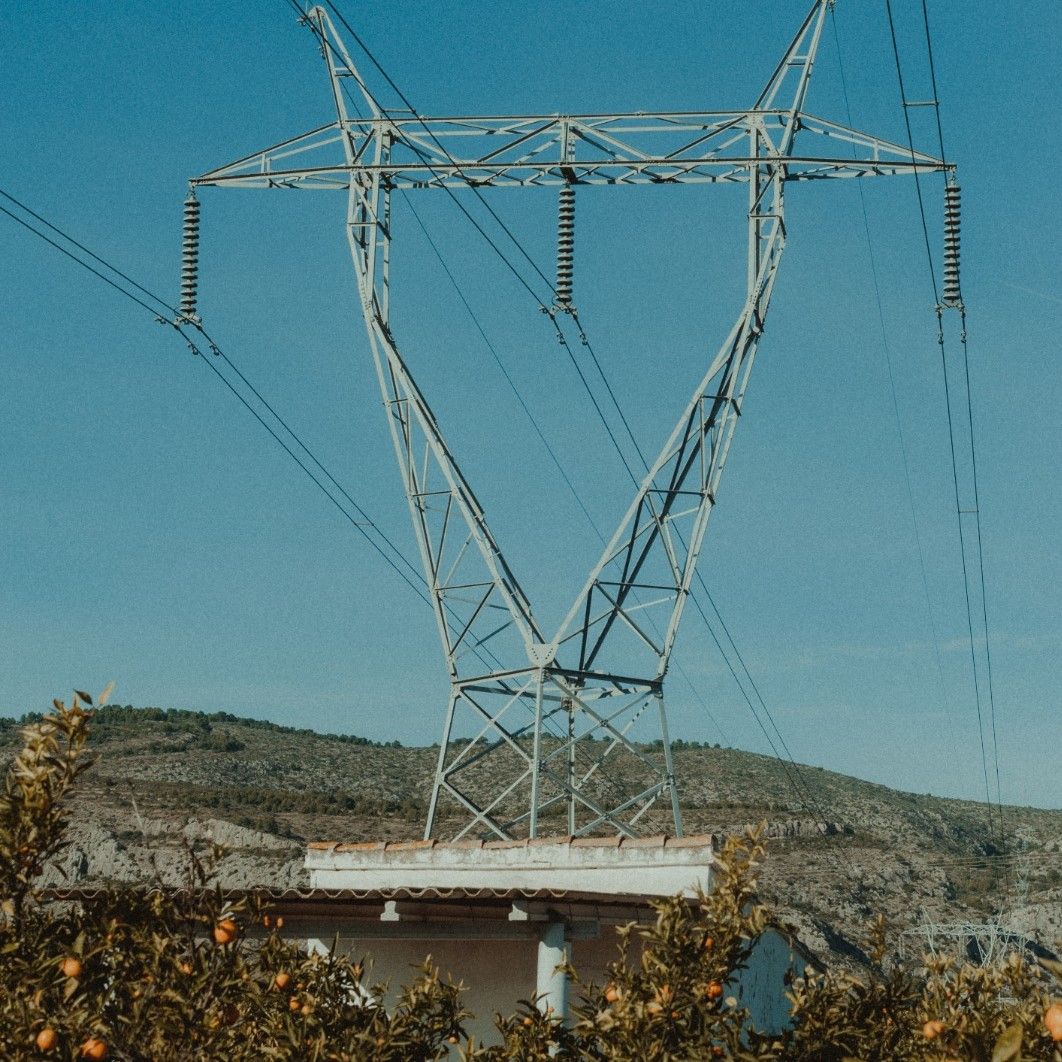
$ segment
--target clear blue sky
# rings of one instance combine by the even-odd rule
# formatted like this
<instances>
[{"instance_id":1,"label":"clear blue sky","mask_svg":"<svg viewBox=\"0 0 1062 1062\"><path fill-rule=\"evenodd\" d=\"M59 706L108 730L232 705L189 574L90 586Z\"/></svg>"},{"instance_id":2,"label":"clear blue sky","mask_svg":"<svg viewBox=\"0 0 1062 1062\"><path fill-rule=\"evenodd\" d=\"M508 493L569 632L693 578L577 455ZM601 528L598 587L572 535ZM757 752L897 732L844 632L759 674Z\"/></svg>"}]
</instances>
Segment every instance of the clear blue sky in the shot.
<instances>
[{"instance_id":1,"label":"clear blue sky","mask_svg":"<svg viewBox=\"0 0 1062 1062\"><path fill-rule=\"evenodd\" d=\"M0 221L0 454L0 714L37 709L75 684L97 688L116 678L118 702L222 710L411 744L437 740L447 689L432 618L233 399L164 329L2 217ZM864 185L943 671L938 671L899 452L858 193L853 181L790 188L789 239L768 327L702 559L703 571L796 758L915 791L978 797L983 791L932 303L912 182L886 177ZM1062 806L1059 764L1062 636L1062 403L1057 136L1059 5L1053 0L1014 5L931 2L946 144L964 185L964 293L968 303L1003 800ZM165 295L176 297L185 178L331 119L321 57L285 2L81 5L46 1L0 14L0 62L5 73L3 186ZM383 5L344 0L343 9L423 113L534 113L741 107L751 102L806 8L801 2L626 4L552 1ZM201 312L228 352L410 556L414 548L357 307L342 226L342 194L204 191ZM656 449L739 306L742 193L712 188L586 191L580 198L576 283L581 314L647 448ZM596 556L596 544L407 214L397 216L395 328L509 556L547 621L561 612ZM613 525L629 499L622 472L545 323L443 195L417 200L505 360L603 525ZM904 133L882 2L838 0L836 13L856 125L898 141ZM692 613L676 650L735 746L765 751L764 740ZM545 264L553 254L552 195L497 191L491 201ZM894 0L911 97L929 96L917 0ZM828 27L807 108L844 121L833 36ZM675 674L669 686L673 736L723 741ZM942 213L940 180L926 184L935 247ZM915 112L918 146L935 148L928 112Z\"/></svg>"}]
</instances>

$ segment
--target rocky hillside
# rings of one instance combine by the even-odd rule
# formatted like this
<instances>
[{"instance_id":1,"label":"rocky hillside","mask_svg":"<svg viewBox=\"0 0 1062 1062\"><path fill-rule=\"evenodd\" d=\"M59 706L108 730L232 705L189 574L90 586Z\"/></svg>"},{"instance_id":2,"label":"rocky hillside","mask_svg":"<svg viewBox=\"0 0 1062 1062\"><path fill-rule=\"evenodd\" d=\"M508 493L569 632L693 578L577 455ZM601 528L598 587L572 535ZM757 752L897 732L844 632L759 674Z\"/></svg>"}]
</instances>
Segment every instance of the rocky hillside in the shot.
<instances>
[{"instance_id":1,"label":"rocky hillside","mask_svg":"<svg viewBox=\"0 0 1062 1062\"><path fill-rule=\"evenodd\" d=\"M91 745L97 763L83 776L73 810L71 842L50 877L67 882L179 880L187 873L190 851L202 852L212 839L226 849L218 874L227 886L295 884L302 880L302 843L309 839L355 840L416 837L422 825L437 748L376 744L357 738L323 735L220 714L108 707L94 718ZM1001 919L1007 927L1057 951L1062 935L1062 812L1028 808L1004 808L1008 860L1001 857L997 827L990 832L984 805L905 793L812 767L801 767L802 800L776 760L739 750L681 744L675 749L687 832L725 832L766 820L771 841L762 892L812 949L826 957L859 961L863 925L874 912L882 911L902 930L926 918L942 921ZM18 724L0 719L0 757L8 759L18 746Z\"/></svg>"}]
</instances>

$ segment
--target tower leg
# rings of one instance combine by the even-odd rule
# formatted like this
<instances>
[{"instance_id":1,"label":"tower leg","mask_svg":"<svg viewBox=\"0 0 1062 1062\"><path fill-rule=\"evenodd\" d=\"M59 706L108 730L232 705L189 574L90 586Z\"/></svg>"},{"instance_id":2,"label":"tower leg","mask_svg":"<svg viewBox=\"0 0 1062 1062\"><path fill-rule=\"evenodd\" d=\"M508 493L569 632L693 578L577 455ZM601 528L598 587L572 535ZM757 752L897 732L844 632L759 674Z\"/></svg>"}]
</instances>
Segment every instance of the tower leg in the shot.
<instances>
[{"instance_id":1,"label":"tower leg","mask_svg":"<svg viewBox=\"0 0 1062 1062\"><path fill-rule=\"evenodd\" d=\"M541 746L543 698L543 674L540 669L537 677L535 699L535 712L531 769L531 786L529 828L530 839L538 836L538 821L540 798L541 758Z\"/></svg>"},{"instance_id":2,"label":"tower leg","mask_svg":"<svg viewBox=\"0 0 1062 1062\"><path fill-rule=\"evenodd\" d=\"M440 789L444 775L444 769L447 757L447 753L452 731L456 705L459 694L457 689L452 689L450 696L439 753L434 781L428 810L424 836L425 841L431 839L434 832Z\"/></svg>"},{"instance_id":3,"label":"tower leg","mask_svg":"<svg viewBox=\"0 0 1062 1062\"><path fill-rule=\"evenodd\" d=\"M683 826L679 795L672 757L663 693L661 688L654 694L658 707L661 734L665 766L672 808L675 836L683 836Z\"/></svg>"},{"instance_id":4,"label":"tower leg","mask_svg":"<svg viewBox=\"0 0 1062 1062\"><path fill-rule=\"evenodd\" d=\"M567 766L568 798L567 802L568 812L568 836L574 836L576 829L576 802L574 793L576 784L575 727L576 722L574 704L571 699L566 702L567 712Z\"/></svg>"}]
</instances>

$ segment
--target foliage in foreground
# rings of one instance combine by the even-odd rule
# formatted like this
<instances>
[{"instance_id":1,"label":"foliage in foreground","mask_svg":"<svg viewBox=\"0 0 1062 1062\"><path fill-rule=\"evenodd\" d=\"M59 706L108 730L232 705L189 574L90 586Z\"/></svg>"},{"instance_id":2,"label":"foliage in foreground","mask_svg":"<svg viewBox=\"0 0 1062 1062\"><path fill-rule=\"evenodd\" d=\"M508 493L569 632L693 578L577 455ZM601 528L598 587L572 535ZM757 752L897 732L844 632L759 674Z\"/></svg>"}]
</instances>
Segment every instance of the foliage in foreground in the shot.
<instances>
[{"instance_id":1,"label":"foliage in foreground","mask_svg":"<svg viewBox=\"0 0 1062 1062\"><path fill-rule=\"evenodd\" d=\"M627 928L606 985L584 984L570 971L582 994L567 1028L527 1000L513 1016L495 1018L501 1044L484 1048L467 1037L460 989L429 964L384 1007L385 986L369 984L361 963L351 956L308 954L280 936L268 912L250 898L234 903L207 885L208 872L190 855L194 889L177 893L116 890L65 909L41 903L34 881L63 844L65 799L86 764L83 756L92 700L79 692L69 708L57 701L54 712L26 726L23 749L7 774L0 800L0 1058L301 1060L558 1059L603 1060L732 1059L747 1062L893 1062L1062 1060L1062 1002L1049 998L1062 974L1060 964L1031 965L1016 955L986 970L941 959L916 972L887 962L883 926L872 928L872 970L860 977L842 973L808 974L791 984L792 1027L777 1037L757 1033L728 987L767 925L767 911L755 901L756 873L764 852L757 833L728 841L714 889L692 904L679 898L660 902L655 925Z\"/></svg>"}]
</instances>

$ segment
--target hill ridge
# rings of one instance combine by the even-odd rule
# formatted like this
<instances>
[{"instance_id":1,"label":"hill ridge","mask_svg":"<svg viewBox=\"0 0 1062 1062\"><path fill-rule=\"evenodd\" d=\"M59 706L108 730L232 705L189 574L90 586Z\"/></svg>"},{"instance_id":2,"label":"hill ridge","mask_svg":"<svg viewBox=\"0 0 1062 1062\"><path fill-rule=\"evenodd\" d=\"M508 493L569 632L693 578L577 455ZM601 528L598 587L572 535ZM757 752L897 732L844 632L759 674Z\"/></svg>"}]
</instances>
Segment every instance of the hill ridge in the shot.
<instances>
[{"instance_id":1,"label":"hill ridge","mask_svg":"<svg viewBox=\"0 0 1062 1062\"><path fill-rule=\"evenodd\" d=\"M54 872L56 884L116 880L179 879L187 862L187 846L204 848L211 833L229 849L219 868L219 879L232 886L301 883L303 844L310 840L414 839L420 837L437 747L373 741L354 735L336 735L218 712L114 705L96 712L88 744L97 762L83 775L73 809L71 843ZM1062 936L1062 810L1007 807L1008 852L986 831L986 805L974 801L915 794L805 764L800 771L815 794L815 808L797 799L778 761L760 754L704 743L676 742L674 752L687 833L726 833L765 821L770 842L760 892L816 952L843 961L857 960L865 922L880 910L901 929L911 927L923 911L938 921L981 920L1002 915L1010 927L1052 948ZM19 745L19 727L30 716L0 720L0 756L10 759ZM668 832L649 823L646 832Z\"/></svg>"}]
</instances>

